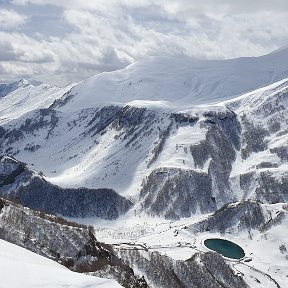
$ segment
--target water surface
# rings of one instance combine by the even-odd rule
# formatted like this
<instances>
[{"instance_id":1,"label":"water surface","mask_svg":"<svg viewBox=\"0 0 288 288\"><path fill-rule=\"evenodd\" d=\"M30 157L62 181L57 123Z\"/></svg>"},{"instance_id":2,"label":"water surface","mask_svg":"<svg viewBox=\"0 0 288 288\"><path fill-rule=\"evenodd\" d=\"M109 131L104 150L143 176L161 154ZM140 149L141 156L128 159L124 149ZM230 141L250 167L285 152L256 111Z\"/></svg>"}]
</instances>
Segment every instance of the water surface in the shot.
<instances>
[{"instance_id":1,"label":"water surface","mask_svg":"<svg viewBox=\"0 0 288 288\"><path fill-rule=\"evenodd\" d=\"M225 257L235 259L239 259L244 257L245 255L244 250L238 245L230 241L222 239L212 238L211 239L207 239L204 241L204 245L208 248L219 253Z\"/></svg>"}]
</instances>

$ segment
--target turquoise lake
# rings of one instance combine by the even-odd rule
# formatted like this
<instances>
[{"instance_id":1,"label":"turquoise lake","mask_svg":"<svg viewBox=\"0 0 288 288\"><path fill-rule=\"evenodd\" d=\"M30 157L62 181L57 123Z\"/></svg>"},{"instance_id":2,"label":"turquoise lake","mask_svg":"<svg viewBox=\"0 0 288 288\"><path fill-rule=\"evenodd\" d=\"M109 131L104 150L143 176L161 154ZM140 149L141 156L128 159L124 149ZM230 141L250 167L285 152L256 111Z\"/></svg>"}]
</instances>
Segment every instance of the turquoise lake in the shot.
<instances>
[{"instance_id":1,"label":"turquoise lake","mask_svg":"<svg viewBox=\"0 0 288 288\"><path fill-rule=\"evenodd\" d=\"M217 252L225 257L235 259L239 259L244 257L245 255L244 250L238 245L230 241L222 239L218 239L216 238L214 239L207 239L204 241L204 245L208 248L216 252Z\"/></svg>"}]
</instances>

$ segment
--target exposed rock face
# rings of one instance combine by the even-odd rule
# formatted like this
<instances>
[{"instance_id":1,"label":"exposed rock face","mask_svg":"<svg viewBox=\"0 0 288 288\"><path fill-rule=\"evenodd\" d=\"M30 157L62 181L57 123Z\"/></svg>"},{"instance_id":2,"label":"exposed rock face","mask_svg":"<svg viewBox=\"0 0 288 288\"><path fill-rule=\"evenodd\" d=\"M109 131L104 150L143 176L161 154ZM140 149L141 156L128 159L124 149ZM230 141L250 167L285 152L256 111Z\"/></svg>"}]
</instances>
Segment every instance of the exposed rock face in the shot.
<instances>
[{"instance_id":1,"label":"exposed rock face","mask_svg":"<svg viewBox=\"0 0 288 288\"><path fill-rule=\"evenodd\" d=\"M84 217L95 216L107 219L116 219L121 214L125 213L132 205L130 201L119 195L114 191L110 189L90 189L84 188L72 189L63 189L44 180L40 175L36 175L33 171L29 170L24 164L10 157L2 157L0 160L0 190L1 196L18 202L33 209L41 210L50 213L71 217Z\"/></svg>"}]
</instances>

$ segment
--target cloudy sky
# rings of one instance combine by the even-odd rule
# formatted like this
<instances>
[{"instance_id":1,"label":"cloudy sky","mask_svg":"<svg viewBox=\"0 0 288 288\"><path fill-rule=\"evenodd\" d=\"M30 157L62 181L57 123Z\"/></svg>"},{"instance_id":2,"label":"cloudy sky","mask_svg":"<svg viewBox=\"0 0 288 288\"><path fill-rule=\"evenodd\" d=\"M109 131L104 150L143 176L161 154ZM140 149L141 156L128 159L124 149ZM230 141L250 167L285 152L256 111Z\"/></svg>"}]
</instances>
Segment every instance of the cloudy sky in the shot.
<instances>
[{"instance_id":1,"label":"cloudy sky","mask_svg":"<svg viewBox=\"0 0 288 288\"><path fill-rule=\"evenodd\" d=\"M240 1L222 0L65 0L0 0L0 82L16 80L22 78L32 78L64 86L69 82L76 82L103 71L110 71L124 67L133 62L150 56L165 55L176 55L184 54L199 59L220 59L233 58L241 56L256 56L268 53L280 47L288 44L288 2L284 0L244 0Z\"/></svg>"}]
</instances>

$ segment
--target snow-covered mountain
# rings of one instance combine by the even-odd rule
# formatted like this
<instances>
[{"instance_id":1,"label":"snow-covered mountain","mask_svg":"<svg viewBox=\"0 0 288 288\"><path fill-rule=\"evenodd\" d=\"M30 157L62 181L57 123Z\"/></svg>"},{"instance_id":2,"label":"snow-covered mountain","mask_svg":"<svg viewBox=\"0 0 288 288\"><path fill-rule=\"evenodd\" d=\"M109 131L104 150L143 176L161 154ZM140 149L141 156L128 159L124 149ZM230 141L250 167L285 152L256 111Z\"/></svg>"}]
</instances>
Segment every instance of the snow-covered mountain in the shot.
<instances>
[{"instance_id":1,"label":"snow-covered mountain","mask_svg":"<svg viewBox=\"0 0 288 288\"><path fill-rule=\"evenodd\" d=\"M38 81L22 79L16 82L7 84L0 84L0 124L6 123L13 119L17 119L26 113L33 110L43 108L49 106L56 99L62 96L65 92L69 90L72 86L68 86L64 88L60 88L55 86L51 86Z\"/></svg>"},{"instance_id":2,"label":"snow-covered mountain","mask_svg":"<svg viewBox=\"0 0 288 288\"><path fill-rule=\"evenodd\" d=\"M286 138L286 102L287 80L283 79L253 92L235 97L245 91L254 89L287 76L286 62L288 49L279 52L256 58L244 58L222 61L196 61L184 58L167 58L153 59L144 63L137 63L119 71L101 74L75 86L52 104L31 111L1 125L0 142L0 154L9 154L26 163L30 168L44 173L46 181L67 188L75 188L84 187L92 189L108 188L138 204L136 210L172 218L189 217L198 211L205 212L214 211L229 202L245 199L255 199L271 202L278 200L287 201L282 183L277 189L274 200L265 191L263 175L270 175L273 179L284 173L286 168L284 143ZM13 105L9 105L10 97L14 98L18 89L2 98L12 110ZM163 200L170 196L174 199L169 210L169 205L163 205ZM199 81L198 87L195 82L196 77Z\"/></svg>"},{"instance_id":3,"label":"snow-covered mountain","mask_svg":"<svg viewBox=\"0 0 288 288\"><path fill-rule=\"evenodd\" d=\"M263 283L277 287L277 282L286 283L283 279L285 263L271 269L278 275L272 277L267 271L262 273L263 263L280 256L286 257L277 246L286 247L286 240L278 230L287 229L285 204L288 200L288 143L288 48L261 57L214 61L196 61L186 57L162 57L136 63L121 70L97 75L71 88L62 90L54 87L22 85L0 99L0 155L9 155L1 157L0 168L0 191L1 195L33 208L70 217L88 217L96 216L107 219L120 218L113 223L118 229L120 224L134 218L141 223L152 217L161 223L175 222L175 227L181 227L183 243L195 235L225 235L246 241L253 241L245 248L252 249L257 241L264 247L271 244L278 252L265 258L257 249L257 259L251 269L241 267L245 282L251 286L250 277L260 280L259 288ZM151 287L162 287L144 266L153 264L142 259L143 266L136 265L131 257L152 259L155 255L133 255L120 249L119 256L143 276ZM153 245L156 236L166 235L172 242L168 245L177 245L178 231L173 237L171 224L165 231L154 227L151 235L143 228L137 240ZM131 233L113 231L111 224L90 218L82 221L104 226L99 235L106 241L114 240L118 237L127 242ZM172 267L169 273L188 273L182 264L164 260ZM195 257L193 261L198 263L206 260ZM270 239L278 235L279 239L274 242ZM202 247L197 241L196 252Z\"/></svg>"},{"instance_id":4,"label":"snow-covered mountain","mask_svg":"<svg viewBox=\"0 0 288 288\"><path fill-rule=\"evenodd\" d=\"M108 103L121 105L126 104L144 105L153 106L151 104L169 106L185 109L195 107L195 105L216 103L276 82L288 76L287 62L288 52L288 48L279 51L260 57L239 58L230 60L218 61L214 61L208 60L204 61L194 60L188 57L183 56L175 57L153 57L148 60L133 64L124 69L118 71L107 73L103 73L90 78L76 86L70 91L66 98L68 103L62 106L62 111L77 111L81 107L82 109L96 107L103 105L107 106Z\"/></svg>"}]
</instances>

